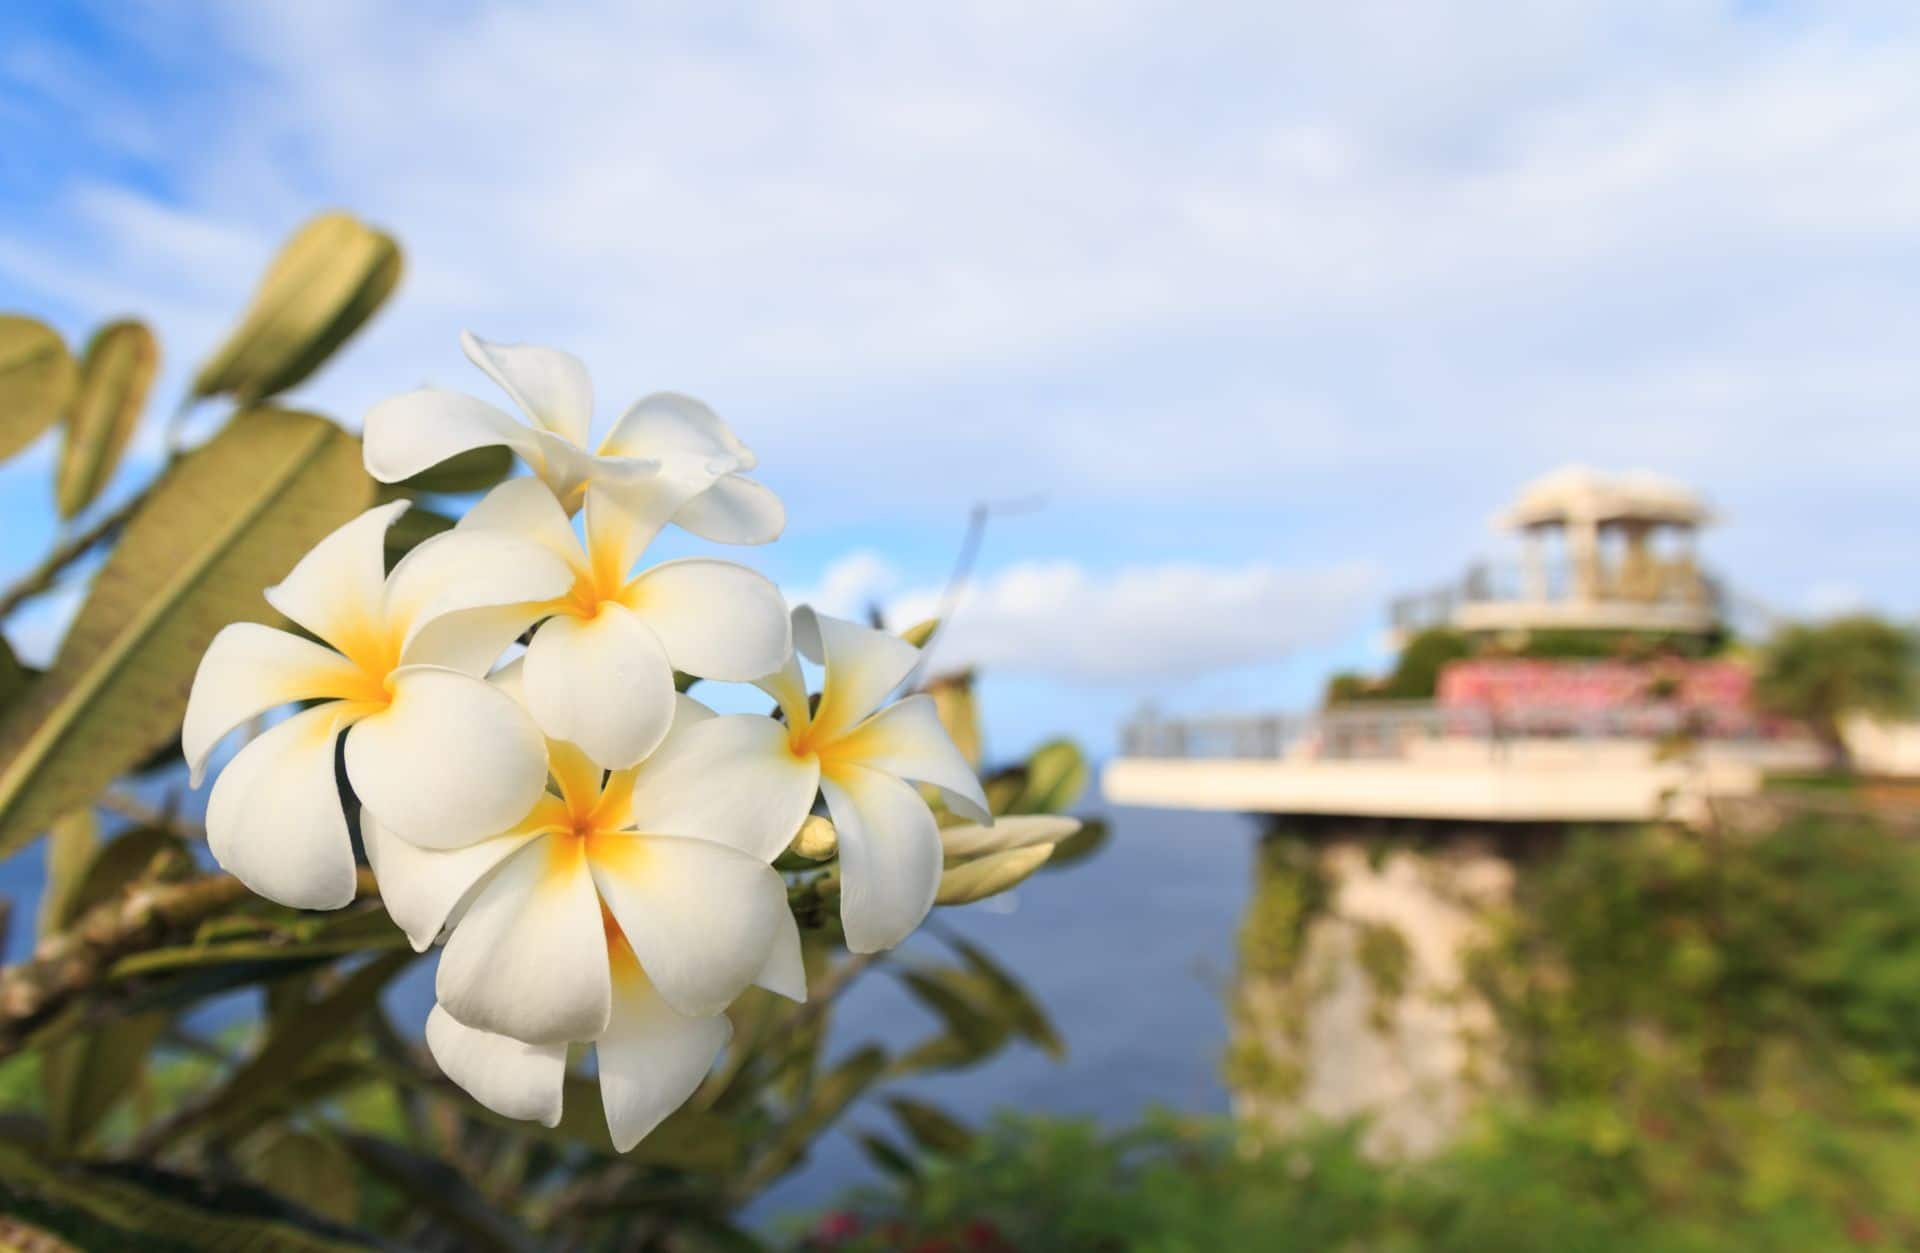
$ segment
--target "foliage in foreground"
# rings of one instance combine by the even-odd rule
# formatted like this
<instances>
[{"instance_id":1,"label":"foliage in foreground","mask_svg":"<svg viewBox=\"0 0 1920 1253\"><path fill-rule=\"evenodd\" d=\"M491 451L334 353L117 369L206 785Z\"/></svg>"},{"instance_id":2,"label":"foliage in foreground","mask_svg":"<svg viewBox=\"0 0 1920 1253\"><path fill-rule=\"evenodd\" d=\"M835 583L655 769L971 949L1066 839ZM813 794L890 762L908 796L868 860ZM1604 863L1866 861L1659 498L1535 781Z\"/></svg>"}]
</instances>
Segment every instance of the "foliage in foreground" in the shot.
<instances>
[{"instance_id":1,"label":"foliage in foreground","mask_svg":"<svg viewBox=\"0 0 1920 1253\"><path fill-rule=\"evenodd\" d=\"M733 1006L733 1047L689 1103L629 1154L614 1153L589 1072L570 1073L565 1118L553 1129L498 1117L457 1089L396 1025L394 985L417 959L360 871L355 902L326 914L271 904L208 866L205 829L178 811L182 717L196 664L218 631L239 620L285 625L261 598L316 541L378 499L414 502L385 538L389 565L452 521L437 508L501 482L513 460L499 448L459 455L398 484L376 485L365 473L360 439L327 417L275 405L279 394L319 369L379 308L401 276L398 244L343 213L310 221L273 262L234 334L197 371L152 478L114 500L115 475L151 465L122 462L147 411L160 341L139 322L104 327L77 358L57 332L32 318L0 314L0 459L58 433L54 504L74 525L0 599L0 621L51 591L87 589L73 622L45 670L22 665L0 640L0 858L41 844L48 879L38 913L32 957L0 970L0 1245L95 1248L516 1250L530 1248L739 1247L736 1211L800 1162L856 1100L896 1079L979 1064L1018 1038L1058 1054L1062 1044L1015 976L978 948L949 936L946 955L849 955L828 851L802 845L778 864L803 927L810 1000L802 1007L756 991ZM891 974L936 1015L937 1028L903 1051L826 1046L837 997L868 974ZM982 780L995 814L1042 815L1072 807L1088 779L1076 747L1059 740ZM939 903L974 901L1091 851L1101 835L1090 827L1065 843L952 860ZM966 675L929 681L943 720L978 763L972 689ZM179 452L189 425L202 442Z\"/></svg>"},{"instance_id":2,"label":"foliage in foreground","mask_svg":"<svg viewBox=\"0 0 1920 1253\"><path fill-rule=\"evenodd\" d=\"M1807 822L1744 840L1658 828L1582 837L1525 872L1516 905L1476 972L1504 1022L1519 1086L1462 1142L1430 1162L1396 1165L1366 1160L1353 1126L1259 1147L1222 1126L1161 1119L1114 1137L1081 1122L1006 1120L953 1149L900 1160L887 1188L858 1194L813 1226L806 1247L1193 1251L1214 1249L1521 1250L1830 1250L1920 1248L1920 1192L1912 1184L1920 1152L1920 847L1864 825Z\"/></svg>"}]
</instances>

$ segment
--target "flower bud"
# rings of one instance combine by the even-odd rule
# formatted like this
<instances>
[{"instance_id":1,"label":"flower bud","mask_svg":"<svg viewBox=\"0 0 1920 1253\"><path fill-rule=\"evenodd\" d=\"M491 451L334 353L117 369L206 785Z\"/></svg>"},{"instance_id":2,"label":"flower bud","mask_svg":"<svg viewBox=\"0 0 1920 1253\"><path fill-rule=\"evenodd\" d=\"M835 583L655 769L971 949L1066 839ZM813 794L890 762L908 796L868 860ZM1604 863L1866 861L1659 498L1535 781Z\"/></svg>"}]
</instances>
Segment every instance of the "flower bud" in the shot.
<instances>
[{"instance_id":1,"label":"flower bud","mask_svg":"<svg viewBox=\"0 0 1920 1253\"><path fill-rule=\"evenodd\" d=\"M824 861L834 856L837 850L837 833L833 824L828 818L818 815L809 815L802 823L789 846L789 851L798 856L813 861Z\"/></svg>"}]
</instances>

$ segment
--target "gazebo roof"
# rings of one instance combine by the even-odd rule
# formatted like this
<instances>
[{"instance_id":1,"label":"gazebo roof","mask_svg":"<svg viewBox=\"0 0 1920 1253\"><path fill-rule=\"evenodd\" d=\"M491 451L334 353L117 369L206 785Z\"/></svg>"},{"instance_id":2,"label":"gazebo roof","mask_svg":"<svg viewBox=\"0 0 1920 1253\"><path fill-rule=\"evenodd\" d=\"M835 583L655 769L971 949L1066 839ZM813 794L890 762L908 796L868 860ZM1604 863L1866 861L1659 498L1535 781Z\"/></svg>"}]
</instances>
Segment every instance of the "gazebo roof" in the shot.
<instances>
[{"instance_id":1,"label":"gazebo roof","mask_svg":"<svg viewBox=\"0 0 1920 1253\"><path fill-rule=\"evenodd\" d=\"M1647 471L1633 471L1612 475L1577 465L1558 469L1526 485L1515 502L1497 517L1498 525L1513 530L1573 521L1633 521L1698 527L1712 520L1712 514L1697 495L1679 482Z\"/></svg>"}]
</instances>

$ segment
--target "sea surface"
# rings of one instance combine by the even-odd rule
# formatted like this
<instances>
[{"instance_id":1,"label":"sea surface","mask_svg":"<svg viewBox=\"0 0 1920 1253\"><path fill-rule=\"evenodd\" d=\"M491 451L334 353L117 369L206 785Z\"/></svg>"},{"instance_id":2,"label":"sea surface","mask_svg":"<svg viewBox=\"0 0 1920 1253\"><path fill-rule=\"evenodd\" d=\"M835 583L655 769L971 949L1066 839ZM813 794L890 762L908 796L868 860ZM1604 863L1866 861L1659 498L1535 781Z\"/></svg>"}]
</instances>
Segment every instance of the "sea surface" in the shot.
<instances>
[{"instance_id":1,"label":"sea surface","mask_svg":"<svg viewBox=\"0 0 1920 1253\"><path fill-rule=\"evenodd\" d=\"M1227 1099L1218 1071L1227 1038L1226 990L1233 972L1235 931L1249 893L1258 825L1245 816L1122 808L1108 812L1113 835L1094 858L1037 876L1006 896L960 909L938 910L937 920L980 946L1021 979L1049 1015L1067 1048L1061 1061L1019 1041L972 1070L913 1079L884 1090L930 1101L973 1123L1000 1109L1091 1116L1118 1128L1156 1105L1192 1112L1225 1112ZM823 1208L845 1188L877 1177L848 1132L894 1130L884 1107L862 1102L817 1143L809 1159L756 1203L748 1217L763 1224L778 1215ZM829 1058L871 1042L904 1049L938 1025L887 973L870 972L842 997L830 1035ZM5 951L15 961L29 949L43 872L39 844L0 864L0 890L15 905ZM431 965L423 962L393 989L390 1004L398 1019L422 1024L432 999ZM903 948L899 961L939 960L945 952L936 941L920 936ZM244 1004L210 1010L217 1017L244 1011Z\"/></svg>"}]
</instances>

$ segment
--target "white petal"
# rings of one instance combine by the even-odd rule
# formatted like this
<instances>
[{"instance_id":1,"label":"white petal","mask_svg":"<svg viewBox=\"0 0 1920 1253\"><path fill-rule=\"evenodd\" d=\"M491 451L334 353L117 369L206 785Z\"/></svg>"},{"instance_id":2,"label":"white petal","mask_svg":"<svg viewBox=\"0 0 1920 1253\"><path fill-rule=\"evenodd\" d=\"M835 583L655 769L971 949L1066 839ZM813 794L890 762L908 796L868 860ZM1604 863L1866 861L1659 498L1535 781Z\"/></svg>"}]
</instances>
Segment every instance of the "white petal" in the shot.
<instances>
[{"instance_id":1,"label":"white petal","mask_svg":"<svg viewBox=\"0 0 1920 1253\"><path fill-rule=\"evenodd\" d=\"M566 511L551 489L538 478L517 478L497 485L472 506L456 526L457 531L493 531L509 533L538 544L563 560L573 569L585 569L586 554Z\"/></svg>"},{"instance_id":2,"label":"white petal","mask_svg":"<svg viewBox=\"0 0 1920 1253\"><path fill-rule=\"evenodd\" d=\"M740 714L712 718L680 729L641 765L635 779L631 824L636 830L717 840L770 863L787 846L811 807L818 789L819 766L817 757L792 753L786 726L762 715Z\"/></svg>"},{"instance_id":3,"label":"white petal","mask_svg":"<svg viewBox=\"0 0 1920 1253\"><path fill-rule=\"evenodd\" d=\"M760 483L739 474L730 474L716 480L709 488L687 501L673 516L672 521L691 533L714 542L741 545L755 545L771 542L783 532L786 520L784 506L775 493Z\"/></svg>"},{"instance_id":4,"label":"white petal","mask_svg":"<svg viewBox=\"0 0 1920 1253\"><path fill-rule=\"evenodd\" d=\"M409 504L404 499L371 508L328 535L312 548L276 586L266 589L265 598L276 610L318 637L351 654L356 643L383 635L382 609L386 569L384 551L385 532Z\"/></svg>"},{"instance_id":5,"label":"white petal","mask_svg":"<svg viewBox=\"0 0 1920 1253\"><path fill-rule=\"evenodd\" d=\"M946 858L950 860L970 860L1002 852L1048 844L1057 844L1078 832L1083 824L1077 819L1055 815L1016 815L1000 817L992 826L966 825L943 828L939 833Z\"/></svg>"},{"instance_id":6,"label":"white petal","mask_svg":"<svg viewBox=\"0 0 1920 1253\"><path fill-rule=\"evenodd\" d=\"M442 1071L479 1103L506 1117L539 1122L548 1127L558 1126L562 1113L567 1055L566 1043L533 1045L505 1036L477 1030L460 1023L439 1004L430 1013L425 1029L426 1044Z\"/></svg>"},{"instance_id":7,"label":"white petal","mask_svg":"<svg viewBox=\"0 0 1920 1253\"><path fill-rule=\"evenodd\" d=\"M604 589L622 588L636 563L687 495L687 490L668 478L648 477L621 483L600 479L587 489L585 499L587 550L597 584Z\"/></svg>"},{"instance_id":8,"label":"white petal","mask_svg":"<svg viewBox=\"0 0 1920 1253\"><path fill-rule=\"evenodd\" d=\"M492 378L536 424L584 448L591 421L594 391L585 365L572 354L542 346L493 343L463 331L461 339L463 349L470 360Z\"/></svg>"},{"instance_id":9,"label":"white petal","mask_svg":"<svg viewBox=\"0 0 1920 1253\"><path fill-rule=\"evenodd\" d=\"M927 916L937 892L944 860L934 816L922 798L909 785L887 774L850 765L821 780L821 787L837 830L842 888L841 916L849 950L860 954L892 948L907 937Z\"/></svg>"},{"instance_id":10,"label":"white petal","mask_svg":"<svg viewBox=\"0 0 1920 1253\"><path fill-rule=\"evenodd\" d=\"M208 757L220 740L240 724L279 705L343 693L354 685L360 676L356 667L335 652L297 636L258 624L241 622L224 627L211 642L195 673L182 730L183 753L190 767L190 785L199 787Z\"/></svg>"},{"instance_id":11,"label":"white petal","mask_svg":"<svg viewBox=\"0 0 1920 1253\"><path fill-rule=\"evenodd\" d=\"M820 702L813 720L820 736L838 737L872 713L916 665L920 651L912 644L891 633L815 612L803 605L792 612L794 642L801 653L824 667Z\"/></svg>"},{"instance_id":12,"label":"white petal","mask_svg":"<svg viewBox=\"0 0 1920 1253\"><path fill-rule=\"evenodd\" d=\"M426 387L384 400L367 413L363 423L363 458L368 473L382 482L396 482L414 476L462 452L486 446L507 446L530 465L539 465L543 453L531 429L497 407L470 396L440 388Z\"/></svg>"},{"instance_id":13,"label":"white petal","mask_svg":"<svg viewBox=\"0 0 1920 1253\"><path fill-rule=\"evenodd\" d=\"M634 615L618 603L604 602L592 620L567 615L555 616L539 628L529 645L524 664L524 686L532 715L549 737L575 743L604 767L620 769L641 760L661 743L675 712L672 667L656 636Z\"/></svg>"},{"instance_id":14,"label":"white petal","mask_svg":"<svg viewBox=\"0 0 1920 1253\"><path fill-rule=\"evenodd\" d=\"M652 982L678 1011L696 1015L719 1013L752 982L766 962L787 902L784 880L764 862L733 848L702 839L646 834L612 834L592 837L589 857L595 884Z\"/></svg>"},{"instance_id":15,"label":"white petal","mask_svg":"<svg viewBox=\"0 0 1920 1253\"><path fill-rule=\"evenodd\" d=\"M919 693L878 712L857 727L835 745L837 755L870 768L941 788L955 811L980 823L993 822L979 779L955 745L938 716L933 698Z\"/></svg>"},{"instance_id":16,"label":"white petal","mask_svg":"<svg viewBox=\"0 0 1920 1253\"><path fill-rule=\"evenodd\" d=\"M694 725L714 719L718 716L714 710L684 693L676 693L675 710L672 723L668 733L668 741Z\"/></svg>"},{"instance_id":17,"label":"white petal","mask_svg":"<svg viewBox=\"0 0 1920 1253\"><path fill-rule=\"evenodd\" d=\"M640 399L619 419L599 448L599 455L682 461L703 466L713 462L712 474L753 467L754 456L712 409L694 398L675 393L657 393Z\"/></svg>"},{"instance_id":18,"label":"white petal","mask_svg":"<svg viewBox=\"0 0 1920 1253\"><path fill-rule=\"evenodd\" d=\"M393 672L394 696L390 707L361 721L348 734L345 755L347 773L357 796L393 833L425 848L454 848L504 831L520 823L544 792L547 770L545 742L524 710L499 688L473 677L438 668L419 666Z\"/></svg>"},{"instance_id":19,"label":"white petal","mask_svg":"<svg viewBox=\"0 0 1920 1253\"><path fill-rule=\"evenodd\" d=\"M499 658L528 628L537 611L524 603L443 614L416 630L404 651L404 664L442 667L476 677L486 677Z\"/></svg>"},{"instance_id":20,"label":"white petal","mask_svg":"<svg viewBox=\"0 0 1920 1253\"><path fill-rule=\"evenodd\" d=\"M383 902L396 925L407 934L416 951L425 952L440 934L463 897L505 858L542 833L534 825L453 850L423 849L391 833L370 809L362 809L361 830L367 858L377 880Z\"/></svg>"},{"instance_id":21,"label":"white petal","mask_svg":"<svg viewBox=\"0 0 1920 1253\"><path fill-rule=\"evenodd\" d=\"M792 648L787 605L775 585L761 574L733 563L699 557L665 562L648 570L630 585L622 600L657 634L675 668L705 678L744 683L777 670Z\"/></svg>"},{"instance_id":22,"label":"white petal","mask_svg":"<svg viewBox=\"0 0 1920 1253\"><path fill-rule=\"evenodd\" d=\"M615 957L613 1009L606 1029L596 1042L596 1058L604 1108L614 1147L622 1153L631 1149L695 1092L731 1035L731 1022L723 1016L691 1017L678 1013L648 982L629 954L622 949Z\"/></svg>"},{"instance_id":23,"label":"white petal","mask_svg":"<svg viewBox=\"0 0 1920 1253\"><path fill-rule=\"evenodd\" d=\"M798 926L790 911L786 911L783 924L777 931L766 962L754 980L755 985L799 1003L807 1000L807 981Z\"/></svg>"},{"instance_id":24,"label":"white petal","mask_svg":"<svg viewBox=\"0 0 1920 1253\"><path fill-rule=\"evenodd\" d=\"M811 722L811 704L805 678L797 654L790 654L776 670L753 680L753 684L776 701L779 712L788 726L804 730Z\"/></svg>"},{"instance_id":25,"label":"white petal","mask_svg":"<svg viewBox=\"0 0 1920 1253\"><path fill-rule=\"evenodd\" d=\"M287 906L310 909L337 909L351 902L355 894L355 863L335 776L335 742L343 720L340 706L330 703L301 713L273 727L242 749L217 778L210 796L206 820L210 850L218 863L257 893Z\"/></svg>"},{"instance_id":26,"label":"white petal","mask_svg":"<svg viewBox=\"0 0 1920 1253\"><path fill-rule=\"evenodd\" d=\"M522 630L543 615L539 604L564 595L574 583L573 569L560 557L536 543L495 531L451 531L435 536L414 548L398 563L387 582L384 616L390 630L410 645L416 633L442 615L476 609L522 605ZM403 651L404 663L418 663L423 660Z\"/></svg>"},{"instance_id":27,"label":"white petal","mask_svg":"<svg viewBox=\"0 0 1920 1253\"><path fill-rule=\"evenodd\" d=\"M547 835L509 857L483 885L454 928L441 959L436 980L437 995L450 1014L467 1025L534 1043L558 1043L596 1038L607 1024L610 1000L606 934L582 839Z\"/></svg>"}]
</instances>

